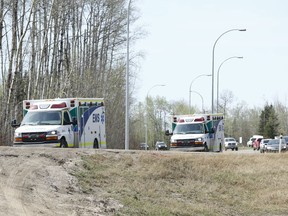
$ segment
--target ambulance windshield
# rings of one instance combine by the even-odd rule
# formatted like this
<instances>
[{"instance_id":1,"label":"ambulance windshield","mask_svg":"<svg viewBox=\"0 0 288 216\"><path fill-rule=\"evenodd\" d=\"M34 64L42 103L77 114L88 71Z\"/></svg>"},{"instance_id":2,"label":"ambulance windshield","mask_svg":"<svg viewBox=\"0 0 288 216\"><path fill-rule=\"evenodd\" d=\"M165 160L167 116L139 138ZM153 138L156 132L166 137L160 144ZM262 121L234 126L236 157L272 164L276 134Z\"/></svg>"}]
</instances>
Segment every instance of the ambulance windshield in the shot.
<instances>
[{"instance_id":1,"label":"ambulance windshield","mask_svg":"<svg viewBox=\"0 0 288 216\"><path fill-rule=\"evenodd\" d=\"M205 132L204 124L202 123L193 123L189 124L177 124L173 132L173 134L204 134Z\"/></svg>"},{"instance_id":2,"label":"ambulance windshield","mask_svg":"<svg viewBox=\"0 0 288 216\"><path fill-rule=\"evenodd\" d=\"M21 126L26 125L61 125L61 111L49 111L45 112L41 111L42 112L28 112L25 116L21 124Z\"/></svg>"}]
</instances>

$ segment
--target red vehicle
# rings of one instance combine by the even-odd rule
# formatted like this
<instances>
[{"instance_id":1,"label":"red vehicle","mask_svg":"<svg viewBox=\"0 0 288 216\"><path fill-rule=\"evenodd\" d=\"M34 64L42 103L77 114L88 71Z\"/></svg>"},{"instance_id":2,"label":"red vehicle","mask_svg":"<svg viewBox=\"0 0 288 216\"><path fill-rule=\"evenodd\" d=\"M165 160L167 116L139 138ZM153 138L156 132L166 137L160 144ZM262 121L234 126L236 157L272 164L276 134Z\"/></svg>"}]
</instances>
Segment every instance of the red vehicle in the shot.
<instances>
[{"instance_id":1,"label":"red vehicle","mask_svg":"<svg viewBox=\"0 0 288 216\"><path fill-rule=\"evenodd\" d=\"M260 143L262 139L263 138L256 138L253 143L253 150L259 150L260 148Z\"/></svg>"}]
</instances>

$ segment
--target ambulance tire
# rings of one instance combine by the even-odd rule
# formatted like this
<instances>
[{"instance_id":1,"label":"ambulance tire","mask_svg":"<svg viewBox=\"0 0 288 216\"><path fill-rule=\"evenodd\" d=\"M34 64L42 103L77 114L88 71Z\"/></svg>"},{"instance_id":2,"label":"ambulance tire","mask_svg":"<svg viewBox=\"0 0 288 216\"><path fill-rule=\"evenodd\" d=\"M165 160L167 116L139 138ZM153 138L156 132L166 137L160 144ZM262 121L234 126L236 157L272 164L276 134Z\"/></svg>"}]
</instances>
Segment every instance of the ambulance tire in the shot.
<instances>
[{"instance_id":1,"label":"ambulance tire","mask_svg":"<svg viewBox=\"0 0 288 216\"><path fill-rule=\"evenodd\" d=\"M99 147L98 140L96 139L94 139L93 147L94 149L98 149Z\"/></svg>"},{"instance_id":2,"label":"ambulance tire","mask_svg":"<svg viewBox=\"0 0 288 216\"><path fill-rule=\"evenodd\" d=\"M209 150L207 144L205 142L204 147L204 152L209 152Z\"/></svg>"},{"instance_id":3,"label":"ambulance tire","mask_svg":"<svg viewBox=\"0 0 288 216\"><path fill-rule=\"evenodd\" d=\"M60 143L60 148L68 148L68 145L65 139L66 138L61 138Z\"/></svg>"}]
</instances>

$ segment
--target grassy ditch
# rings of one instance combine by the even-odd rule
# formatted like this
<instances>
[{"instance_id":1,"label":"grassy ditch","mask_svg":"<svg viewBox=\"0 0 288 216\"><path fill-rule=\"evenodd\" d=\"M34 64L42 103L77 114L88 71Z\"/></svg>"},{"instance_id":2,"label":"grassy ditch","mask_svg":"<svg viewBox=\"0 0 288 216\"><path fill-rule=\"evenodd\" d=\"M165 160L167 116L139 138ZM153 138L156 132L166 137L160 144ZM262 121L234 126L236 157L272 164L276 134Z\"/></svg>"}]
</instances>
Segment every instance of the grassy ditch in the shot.
<instances>
[{"instance_id":1,"label":"grassy ditch","mask_svg":"<svg viewBox=\"0 0 288 216\"><path fill-rule=\"evenodd\" d=\"M94 155L83 158L83 167L76 172L81 187L85 193L96 193L98 187L106 192L106 196L119 201L124 207L117 211L115 215L211 215L286 215L288 211L288 153L282 154L214 154L190 154L151 152L104 152L99 152Z\"/></svg>"}]
</instances>

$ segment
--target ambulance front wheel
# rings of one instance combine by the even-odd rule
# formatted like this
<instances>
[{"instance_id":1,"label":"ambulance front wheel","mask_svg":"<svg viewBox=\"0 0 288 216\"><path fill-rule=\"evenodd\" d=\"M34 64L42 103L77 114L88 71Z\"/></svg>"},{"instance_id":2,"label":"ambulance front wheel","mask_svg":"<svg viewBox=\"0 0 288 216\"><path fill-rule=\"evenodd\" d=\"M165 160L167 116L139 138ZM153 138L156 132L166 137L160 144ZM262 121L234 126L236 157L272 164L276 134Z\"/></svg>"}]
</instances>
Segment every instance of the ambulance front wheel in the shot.
<instances>
[{"instance_id":1,"label":"ambulance front wheel","mask_svg":"<svg viewBox=\"0 0 288 216\"><path fill-rule=\"evenodd\" d=\"M94 149L98 149L99 148L99 144L97 139L94 139L93 147Z\"/></svg>"},{"instance_id":2,"label":"ambulance front wheel","mask_svg":"<svg viewBox=\"0 0 288 216\"><path fill-rule=\"evenodd\" d=\"M205 142L204 147L204 152L208 152L209 150L207 144Z\"/></svg>"},{"instance_id":3,"label":"ambulance front wheel","mask_svg":"<svg viewBox=\"0 0 288 216\"><path fill-rule=\"evenodd\" d=\"M68 145L65 139L63 138L61 138L60 143L60 148L67 148L68 146Z\"/></svg>"}]
</instances>

